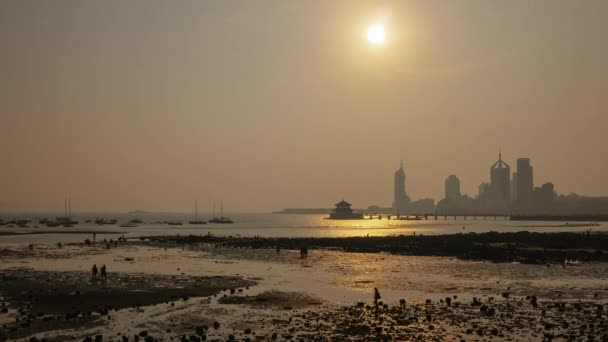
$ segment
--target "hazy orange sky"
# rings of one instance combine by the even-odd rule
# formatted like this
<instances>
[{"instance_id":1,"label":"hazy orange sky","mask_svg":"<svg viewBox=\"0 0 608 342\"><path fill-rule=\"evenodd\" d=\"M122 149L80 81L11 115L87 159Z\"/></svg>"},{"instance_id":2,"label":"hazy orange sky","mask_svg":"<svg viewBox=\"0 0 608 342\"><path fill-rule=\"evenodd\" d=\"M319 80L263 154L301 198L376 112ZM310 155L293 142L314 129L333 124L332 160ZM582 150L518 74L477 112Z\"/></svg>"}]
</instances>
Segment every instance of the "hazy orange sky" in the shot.
<instances>
[{"instance_id":1,"label":"hazy orange sky","mask_svg":"<svg viewBox=\"0 0 608 342\"><path fill-rule=\"evenodd\" d=\"M608 196L608 157L605 150L608 125L608 1L533 0L493 1L482 0L420 1L181 1L131 0L66 1L0 0L0 210L62 210L64 195L72 196L74 210L126 211L134 209L188 211L197 197L201 208L211 208L213 199L222 199L232 212L268 211L288 207L327 207L344 197L359 208L372 204L391 206L393 173L402 158L406 169L408 194L415 199L425 197L442 198L444 180L450 173L460 176L464 192L475 196L479 183L489 179L489 166L496 160L499 148L514 169L516 157L532 157L536 185L552 180L558 192ZM388 36L385 46L373 47L364 39L366 27L382 20Z\"/></svg>"}]
</instances>

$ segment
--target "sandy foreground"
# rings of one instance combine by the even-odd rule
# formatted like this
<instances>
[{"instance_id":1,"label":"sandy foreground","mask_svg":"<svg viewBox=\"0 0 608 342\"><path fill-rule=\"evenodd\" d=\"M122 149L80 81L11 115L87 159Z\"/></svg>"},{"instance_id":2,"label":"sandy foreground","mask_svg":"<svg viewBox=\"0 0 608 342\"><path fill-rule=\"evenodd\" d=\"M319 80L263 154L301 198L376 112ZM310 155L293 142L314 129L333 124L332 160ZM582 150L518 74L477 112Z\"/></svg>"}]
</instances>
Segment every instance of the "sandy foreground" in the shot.
<instances>
[{"instance_id":1,"label":"sandy foreground","mask_svg":"<svg viewBox=\"0 0 608 342\"><path fill-rule=\"evenodd\" d=\"M443 257L401 256L377 253L350 253L328 250L311 250L308 259L300 258L299 251L238 248L219 248L203 244L185 245L161 244L143 241L123 243L109 250L102 243L88 247L83 244L22 246L5 246L0 249L0 340L13 340L82 341L87 339L108 341L229 340L448 340L585 340L608 341L608 263L587 263L571 266L476 262ZM108 280L91 281L90 269L94 263L108 267ZM373 304L373 287L379 288L382 298L377 310Z\"/></svg>"}]
</instances>

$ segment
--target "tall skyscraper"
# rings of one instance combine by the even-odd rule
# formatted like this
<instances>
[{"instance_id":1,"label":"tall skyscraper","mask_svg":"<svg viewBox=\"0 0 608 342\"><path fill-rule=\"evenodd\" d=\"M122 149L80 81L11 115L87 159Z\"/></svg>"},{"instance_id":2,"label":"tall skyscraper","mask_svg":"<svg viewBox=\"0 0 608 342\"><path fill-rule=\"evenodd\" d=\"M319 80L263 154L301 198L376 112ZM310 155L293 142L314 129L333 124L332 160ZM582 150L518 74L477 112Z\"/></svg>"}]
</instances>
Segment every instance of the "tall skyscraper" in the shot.
<instances>
[{"instance_id":1,"label":"tall skyscraper","mask_svg":"<svg viewBox=\"0 0 608 342\"><path fill-rule=\"evenodd\" d=\"M499 153L499 160L493 164L490 171L491 175L490 188L490 199L497 201L503 201L508 203L510 200L510 178L511 174L510 170L510 166L505 162L502 159L501 153Z\"/></svg>"},{"instance_id":2,"label":"tall skyscraper","mask_svg":"<svg viewBox=\"0 0 608 342\"><path fill-rule=\"evenodd\" d=\"M406 213L407 207L409 203L409 198L406 193L405 188L405 184L406 176L403 167L403 162L401 162L400 168L395 172L394 177L394 193L393 210L397 213Z\"/></svg>"},{"instance_id":3,"label":"tall skyscraper","mask_svg":"<svg viewBox=\"0 0 608 342\"><path fill-rule=\"evenodd\" d=\"M529 158L518 158L517 161L517 200L516 202L519 207L531 207L533 200L534 185L533 180L533 168L531 165Z\"/></svg>"},{"instance_id":4,"label":"tall skyscraper","mask_svg":"<svg viewBox=\"0 0 608 342\"><path fill-rule=\"evenodd\" d=\"M461 197L460 186L460 182L459 178L455 175L451 175L446 178L445 183L445 199L450 200L455 200Z\"/></svg>"},{"instance_id":5,"label":"tall skyscraper","mask_svg":"<svg viewBox=\"0 0 608 342\"><path fill-rule=\"evenodd\" d=\"M514 202L516 202L518 197L517 194L517 182L518 176L517 172L513 172L513 174L511 184L511 200Z\"/></svg>"}]
</instances>

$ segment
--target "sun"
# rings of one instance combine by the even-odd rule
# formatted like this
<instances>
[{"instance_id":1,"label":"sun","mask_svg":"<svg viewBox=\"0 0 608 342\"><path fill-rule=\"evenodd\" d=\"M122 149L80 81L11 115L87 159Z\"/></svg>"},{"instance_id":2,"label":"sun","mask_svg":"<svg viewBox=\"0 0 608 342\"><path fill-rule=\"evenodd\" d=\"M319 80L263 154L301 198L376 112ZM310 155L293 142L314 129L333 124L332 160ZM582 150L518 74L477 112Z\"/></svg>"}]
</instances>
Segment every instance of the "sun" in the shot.
<instances>
[{"instance_id":1,"label":"sun","mask_svg":"<svg viewBox=\"0 0 608 342\"><path fill-rule=\"evenodd\" d=\"M367 38L368 42L374 45L379 45L377 46L384 44L384 43L386 39L386 33L384 27L376 24L377 25L372 25L368 27L367 34Z\"/></svg>"}]
</instances>

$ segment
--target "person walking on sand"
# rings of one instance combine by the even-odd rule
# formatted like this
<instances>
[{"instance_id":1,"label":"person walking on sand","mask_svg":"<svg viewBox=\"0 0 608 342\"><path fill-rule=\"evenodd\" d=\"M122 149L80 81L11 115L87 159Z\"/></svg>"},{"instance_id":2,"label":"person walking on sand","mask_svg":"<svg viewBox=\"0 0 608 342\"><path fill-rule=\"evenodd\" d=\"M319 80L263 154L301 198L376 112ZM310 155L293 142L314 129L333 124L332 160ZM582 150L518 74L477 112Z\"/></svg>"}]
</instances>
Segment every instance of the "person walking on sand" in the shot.
<instances>
[{"instance_id":1,"label":"person walking on sand","mask_svg":"<svg viewBox=\"0 0 608 342\"><path fill-rule=\"evenodd\" d=\"M97 280L97 276L98 270L96 264L94 264L92 268L92 280Z\"/></svg>"},{"instance_id":2,"label":"person walking on sand","mask_svg":"<svg viewBox=\"0 0 608 342\"><path fill-rule=\"evenodd\" d=\"M381 299L381 296L378 289L376 288L374 288L374 305L377 312L378 308L378 300Z\"/></svg>"},{"instance_id":3,"label":"person walking on sand","mask_svg":"<svg viewBox=\"0 0 608 342\"><path fill-rule=\"evenodd\" d=\"M108 280L107 279L107 275L106 268L105 264L103 265L102 266L100 270L101 270L101 279L104 281Z\"/></svg>"},{"instance_id":4,"label":"person walking on sand","mask_svg":"<svg viewBox=\"0 0 608 342\"><path fill-rule=\"evenodd\" d=\"M96 234L97 233L93 232L93 245L95 243L96 239Z\"/></svg>"}]
</instances>

